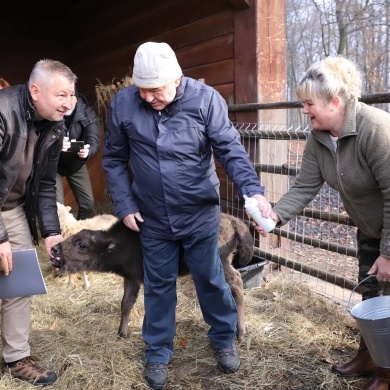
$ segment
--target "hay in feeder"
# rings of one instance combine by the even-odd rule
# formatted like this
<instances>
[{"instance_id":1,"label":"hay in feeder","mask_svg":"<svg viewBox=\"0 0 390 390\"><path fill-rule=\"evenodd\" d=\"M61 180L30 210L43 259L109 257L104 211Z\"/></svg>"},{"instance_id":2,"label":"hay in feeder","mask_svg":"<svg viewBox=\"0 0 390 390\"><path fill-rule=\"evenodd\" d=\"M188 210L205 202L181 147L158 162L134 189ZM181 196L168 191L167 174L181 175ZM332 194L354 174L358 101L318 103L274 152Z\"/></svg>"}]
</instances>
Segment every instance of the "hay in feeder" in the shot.
<instances>
[{"instance_id":1,"label":"hay in feeder","mask_svg":"<svg viewBox=\"0 0 390 390\"><path fill-rule=\"evenodd\" d=\"M126 75L118 81L112 80L111 84L103 84L99 79L97 84L95 87L97 98L98 115L101 119L105 120L107 116L107 113L110 100L116 95L119 90L133 84L132 79L130 75Z\"/></svg>"}]
</instances>

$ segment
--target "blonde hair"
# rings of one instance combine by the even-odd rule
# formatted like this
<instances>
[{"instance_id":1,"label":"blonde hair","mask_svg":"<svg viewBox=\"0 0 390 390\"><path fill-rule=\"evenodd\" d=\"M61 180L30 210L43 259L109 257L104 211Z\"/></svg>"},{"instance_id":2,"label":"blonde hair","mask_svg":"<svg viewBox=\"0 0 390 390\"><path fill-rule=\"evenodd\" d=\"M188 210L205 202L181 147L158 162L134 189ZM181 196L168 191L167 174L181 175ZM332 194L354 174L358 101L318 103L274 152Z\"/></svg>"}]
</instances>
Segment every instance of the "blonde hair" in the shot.
<instances>
[{"instance_id":1,"label":"blonde hair","mask_svg":"<svg viewBox=\"0 0 390 390\"><path fill-rule=\"evenodd\" d=\"M301 101L310 100L315 101L316 98L323 98L329 103L333 97L338 96L346 103L350 100L361 96L362 80L362 75L354 63L343 57L339 56L337 57L328 57L317 63L310 65L303 78L296 88L296 94Z\"/></svg>"}]
</instances>

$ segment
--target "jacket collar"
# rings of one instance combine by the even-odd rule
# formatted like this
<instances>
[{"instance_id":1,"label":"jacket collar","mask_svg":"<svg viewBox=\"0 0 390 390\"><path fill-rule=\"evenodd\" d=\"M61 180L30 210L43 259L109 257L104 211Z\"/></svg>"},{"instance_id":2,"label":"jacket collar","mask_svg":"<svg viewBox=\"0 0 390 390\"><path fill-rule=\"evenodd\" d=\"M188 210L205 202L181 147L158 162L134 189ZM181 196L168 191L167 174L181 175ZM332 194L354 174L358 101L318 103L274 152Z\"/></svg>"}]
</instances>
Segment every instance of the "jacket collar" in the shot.
<instances>
[{"instance_id":1,"label":"jacket collar","mask_svg":"<svg viewBox=\"0 0 390 390\"><path fill-rule=\"evenodd\" d=\"M32 103L28 85L28 81L27 83L25 83L22 89L22 97L23 105L25 112L25 116L27 123L32 123L36 117L36 113L35 108Z\"/></svg>"},{"instance_id":2,"label":"jacket collar","mask_svg":"<svg viewBox=\"0 0 390 390\"><path fill-rule=\"evenodd\" d=\"M86 116L86 110L88 106L88 103L86 98L81 94L77 92L76 94L77 98L77 103L74 112L71 114L73 115L72 122L83 122L84 127L85 126L92 122Z\"/></svg>"},{"instance_id":3,"label":"jacket collar","mask_svg":"<svg viewBox=\"0 0 390 390\"><path fill-rule=\"evenodd\" d=\"M347 106L346 110L345 117L342 129L341 129L339 138L340 138L351 135L357 135L357 129L356 122L357 112L359 112L361 107L361 104L356 97L355 99L351 99Z\"/></svg>"}]
</instances>

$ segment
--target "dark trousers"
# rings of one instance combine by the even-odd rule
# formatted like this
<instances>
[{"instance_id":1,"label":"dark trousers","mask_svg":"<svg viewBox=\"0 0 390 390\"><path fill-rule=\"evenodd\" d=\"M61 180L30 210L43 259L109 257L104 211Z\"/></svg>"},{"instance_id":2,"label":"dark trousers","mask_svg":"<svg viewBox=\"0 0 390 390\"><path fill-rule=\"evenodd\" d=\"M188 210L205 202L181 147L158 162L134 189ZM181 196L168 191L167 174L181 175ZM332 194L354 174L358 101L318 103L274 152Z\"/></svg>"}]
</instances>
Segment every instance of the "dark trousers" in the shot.
<instances>
[{"instance_id":1,"label":"dark trousers","mask_svg":"<svg viewBox=\"0 0 390 390\"><path fill-rule=\"evenodd\" d=\"M357 255L359 263L359 283L368 276L367 273L380 255L380 239L370 238L358 231L357 237L358 251ZM390 283L382 282L378 282L375 277L368 278L368 280L361 284L362 299L364 300L382 295L390 295Z\"/></svg>"},{"instance_id":2,"label":"dark trousers","mask_svg":"<svg viewBox=\"0 0 390 390\"><path fill-rule=\"evenodd\" d=\"M72 191L76 201L78 205L78 210L77 219L80 220L84 219L91 218L96 215L94 199L92 186L88 170L86 165L83 165L80 170L70 175L66 176L66 178ZM62 178L64 178L61 175L57 174L56 184L57 190L57 202L64 204L64 194Z\"/></svg>"},{"instance_id":3,"label":"dark trousers","mask_svg":"<svg viewBox=\"0 0 390 390\"><path fill-rule=\"evenodd\" d=\"M218 249L219 226L209 231L199 234L195 234L179 240L163 240L141 237L142 246L144 254L144 301L145 313L143 325L143 337L146 344L146 360L150 362L169 363L173 355L173 340L176 332L175 323L175 316L177 300L176 287L176 280L178 276L179 247L184 248L184 259L192 275L204 320L210 327L208 335L212 343L218 348L225 348L234 343L237 331L237 308L229 286L226 283Z\"/></svg>"}]
</instances>

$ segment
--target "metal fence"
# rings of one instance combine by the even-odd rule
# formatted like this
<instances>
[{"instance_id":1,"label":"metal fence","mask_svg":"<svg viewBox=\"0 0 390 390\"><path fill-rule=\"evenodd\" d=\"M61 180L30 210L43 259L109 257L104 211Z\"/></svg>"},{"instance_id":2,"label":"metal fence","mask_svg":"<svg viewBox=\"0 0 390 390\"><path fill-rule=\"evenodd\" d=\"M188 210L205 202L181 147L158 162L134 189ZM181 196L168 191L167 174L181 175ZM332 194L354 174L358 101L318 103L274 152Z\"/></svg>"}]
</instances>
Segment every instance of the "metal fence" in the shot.
<instances>
[{"instance_id":1,"label":"metal fence","mask_svg":"<svg viewBox=\"0 0 390 390\"><path fill-rule=\"evenodd\" d=\"M351 297L351 291L357 282L358 268L356 256L356 227L346 213L338 193L325 184L319 193L302 213L280 229L276 228L265 240L253 230L256 255L270 261L268 273L283 272L285 277L308 283L318 292L340 303L348 303ZM290 188L299 172L303 152L310 129L303 118L295 113L286 116L289 120L289 124L261 123L252 124L244 123L235 123L254 166L259 175L261 182L266 188L266 198L273 204ZM232 183L226 175L221 181L222 206L224 211L239 217L249 222ZM293 109L300 106L297 101L287 103L274 103L268 107L256 105L245 105L229 106L232 111L252 109ZM365 96L366 100L369 104L390 102L390 94Z\"/></svg>"}]
</instances>

